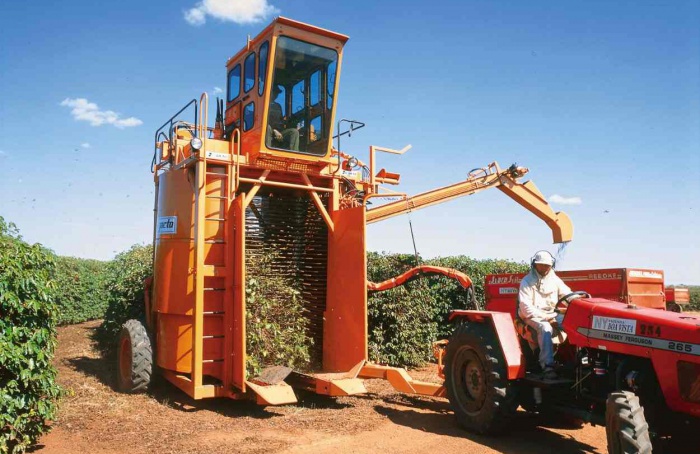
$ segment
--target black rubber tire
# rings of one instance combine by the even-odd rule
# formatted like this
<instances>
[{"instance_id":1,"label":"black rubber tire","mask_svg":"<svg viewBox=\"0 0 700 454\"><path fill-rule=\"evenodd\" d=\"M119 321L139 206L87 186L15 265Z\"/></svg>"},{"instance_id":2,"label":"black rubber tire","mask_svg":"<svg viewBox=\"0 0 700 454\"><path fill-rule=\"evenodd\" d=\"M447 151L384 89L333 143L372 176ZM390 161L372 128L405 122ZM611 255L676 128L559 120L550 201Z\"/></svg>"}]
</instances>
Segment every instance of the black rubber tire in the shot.
<instances>
[{"instance_id":1,"label":"black rubber tire","mask_svg":"<svg viewBox=\"0 0 700 454\"><path fill-rule=\"evenodd\" d=\"M150 338L144 325L138 320L130 319L122 327L119 338L117 363L118 367L118 389L123 392L130 393L141 393L146 391L151 381L153 366L153 356Z\"/></svg>"},{"instance_id":2,"label":"black rubber tire","mask_svg":"<svg viewBox=\"0 0 700 454\"><path fill-rule=\"evenodd\" d=\"M490 323L472 323L464 322L458 326L450 339L447 349L445 365L445 383L449 400L458 422L463 428L481 434L496 434L503 431L517 407L514 384L508 381L506 364L502 354L500 344Z\"/></svg>"},{"instance_id":3,"label":"black rubber tire","mask_svg":"<svg viewBox=\"0 0 700 454\"><path fill-rule=\"evenodd\" d=\"M676 303L672 302L668 302L666 305L667 311L678 312L676 313L681 313L684 311L683 310L682 306Z\"/></svg>"},{"instance_id":4,"label":"black rubber tire","mask_svg":"<svg viewBox=\"0 0 700 454\"><path fill-rule=\"evenodd\" d=\"M644 415L644 408L639 404L639 399L634 393L627 391L616 391L609 394L606 403L606 430L608 449L608 454L647 454L652 452L652 444L650 439L649 428Z\"/></svg>"}]
</instances>

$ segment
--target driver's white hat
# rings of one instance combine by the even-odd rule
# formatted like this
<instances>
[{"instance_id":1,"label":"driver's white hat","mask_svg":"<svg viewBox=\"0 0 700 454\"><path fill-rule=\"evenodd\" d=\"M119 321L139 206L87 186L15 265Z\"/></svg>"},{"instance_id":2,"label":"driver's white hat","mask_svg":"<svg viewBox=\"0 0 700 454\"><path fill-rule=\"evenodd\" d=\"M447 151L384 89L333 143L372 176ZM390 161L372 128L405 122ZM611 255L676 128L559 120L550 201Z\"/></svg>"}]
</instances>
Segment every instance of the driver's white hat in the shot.
<instances>
[{"instance_id":1,"label":"driver's white hat","mask_svg":"<svg viewBox=\"0 0 700 454\"><path fill-rule=\"evenodd\" d=\"M552 266L554 265L554 259L552 255L547 251L538 251L533 258L532 262L536 264L542 264Z\"/></svg>"}]
</instances>

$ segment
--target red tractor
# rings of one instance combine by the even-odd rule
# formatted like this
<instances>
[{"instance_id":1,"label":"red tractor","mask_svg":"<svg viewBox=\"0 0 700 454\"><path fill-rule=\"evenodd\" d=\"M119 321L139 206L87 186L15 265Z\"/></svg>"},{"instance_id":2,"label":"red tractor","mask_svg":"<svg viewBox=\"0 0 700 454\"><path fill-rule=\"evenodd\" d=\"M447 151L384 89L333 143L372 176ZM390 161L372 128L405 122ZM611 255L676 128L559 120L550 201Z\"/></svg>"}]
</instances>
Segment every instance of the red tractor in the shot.
<instances>
[{"instance_id":1,"label":"red tractor","mask_svg":"<svg viewBox=\"0 0 700 454\"><path fill-rule=\"evenodd\" d=\"M657 441L682 431L689 433L693 428L700 429L700 318L592 297L584 292L575 292L560 300L556 308L565 315L561 328L565 340L556 346L555 358L559 365L557 380L545 380L540 372L536 353L518 329L520 321L509 312L488 310L484 311L454 311L450 316L457 326L447 346L444 372L448 397L460 425L473 432L491 434L504 431L519 405L528 411L544 413L555 412L564 413L578 420L606 426L609 453L649 453Z\"/></svg>"}]
</instances>

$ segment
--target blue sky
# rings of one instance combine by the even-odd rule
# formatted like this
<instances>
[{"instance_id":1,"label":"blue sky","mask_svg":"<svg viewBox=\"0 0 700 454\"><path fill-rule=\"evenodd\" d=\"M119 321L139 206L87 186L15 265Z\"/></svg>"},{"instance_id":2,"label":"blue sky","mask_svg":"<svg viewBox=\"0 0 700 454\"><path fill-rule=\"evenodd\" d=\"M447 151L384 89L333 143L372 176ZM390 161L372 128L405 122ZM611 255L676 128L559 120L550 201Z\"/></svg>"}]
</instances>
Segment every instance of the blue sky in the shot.
<instances>
[{"instance_id":1,"label":"blue sky","mask_svg":"<svg viewBox=\"0 0 700 454\"><path fill-rule=\"evenodd\" d=\"M547 197L580 198L580 205L552 204L572 217L576 235L560 257L559 268L643 267L666 270L667 283L700 284L700 79L700 4L696 2L607 1L521 2L449 1L439 2L381 1L332 2L307 0L288 2L257 0L224 3L220 1L124 2L69 1L51 9L41 2L5 2L0 21L0 215L16 223L27 240L42 243L61 254L107 259L132 244L151 241L153 184L149 169L154 130L190 99L225 86L225 61L245 44L247 34L256 35L276 13L349 35L340 80L339 117L363 120L368 126L343 144L343 150L365 159L370 144L399 148L410 143L413 147L404 157L381 156L380 166L402 174L401 190L413 193L461 181L470 169L498 161L503 167L515 162L531 169L529 176ZM545 225L498 191L489 191L411 214L418 248L424 257L459 254L527 260L537 249L557 250ZM368 227L368 248L396 252L412 252L407 215Z\"/></svg>"}]
</instances>

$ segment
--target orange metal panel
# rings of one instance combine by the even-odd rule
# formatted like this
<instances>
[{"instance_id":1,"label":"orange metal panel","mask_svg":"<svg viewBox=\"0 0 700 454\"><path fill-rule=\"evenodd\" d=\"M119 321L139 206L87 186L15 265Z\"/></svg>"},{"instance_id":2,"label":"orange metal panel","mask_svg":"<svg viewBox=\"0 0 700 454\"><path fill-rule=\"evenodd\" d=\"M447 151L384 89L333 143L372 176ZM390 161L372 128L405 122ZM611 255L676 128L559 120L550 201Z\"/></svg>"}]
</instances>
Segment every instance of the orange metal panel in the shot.
<instances>
[{"instance_id":1,"label":"orange metal panel","mask_svg":"<svg viewBox=\"0 0 700 454\"><path fill-rule=\"evenodd\" d=\"M214 360L221 359L223 355L223 338L205 338L203 344L204 360Z\"/></svg>"},{"instance_id":2,"label":"orange metal panel","mask_svg":"<svg viewBox=\"0 0 700 454\"><path fill-rule=\"evenodd\" d=\"M185 373L191 373L192 329L192 316L168 314L160 314L158 318L158 338L156 359L159 366L164 369Z\"/></svg>"},{"instance_id":3,"label":"orange metal panel","mask_svg":"<svg viewBox=\"0 0 700 454\"><path fill-rule=\"evenodd\" d=\"M194 303L193 297L194 283L194 276L188 271L193 265L192 243L188 240L162 240L158 245L156 251L155 270L155 279L158 283L154 293L154 302L157 313L191 314Z\"/></svg>"},{"instance_id":4,"label":"orange metal panel","mask_svg":"<svg viewBox=\"0 0 700 454\"><path fill-rule=\"evenodd\" d=\"M204 243L204 264L208 265L223 266L225 263L225 244L221 243Z\"/></svg>"},{"instance_id":5,"label":"orange metal panel","mask_svg":"<svg viewBox=\"0 0 700 454\"><path fill-rule=\"evenodd\" d=\"M359 362L367 359L367 302L366 279L365 212L364 206L332 212L331 216L335 227L333 232L329 234L327 288L327 302L324 320L323 351L323 370L331 372L348 371Z\"/></svg>"}]
</instances>

